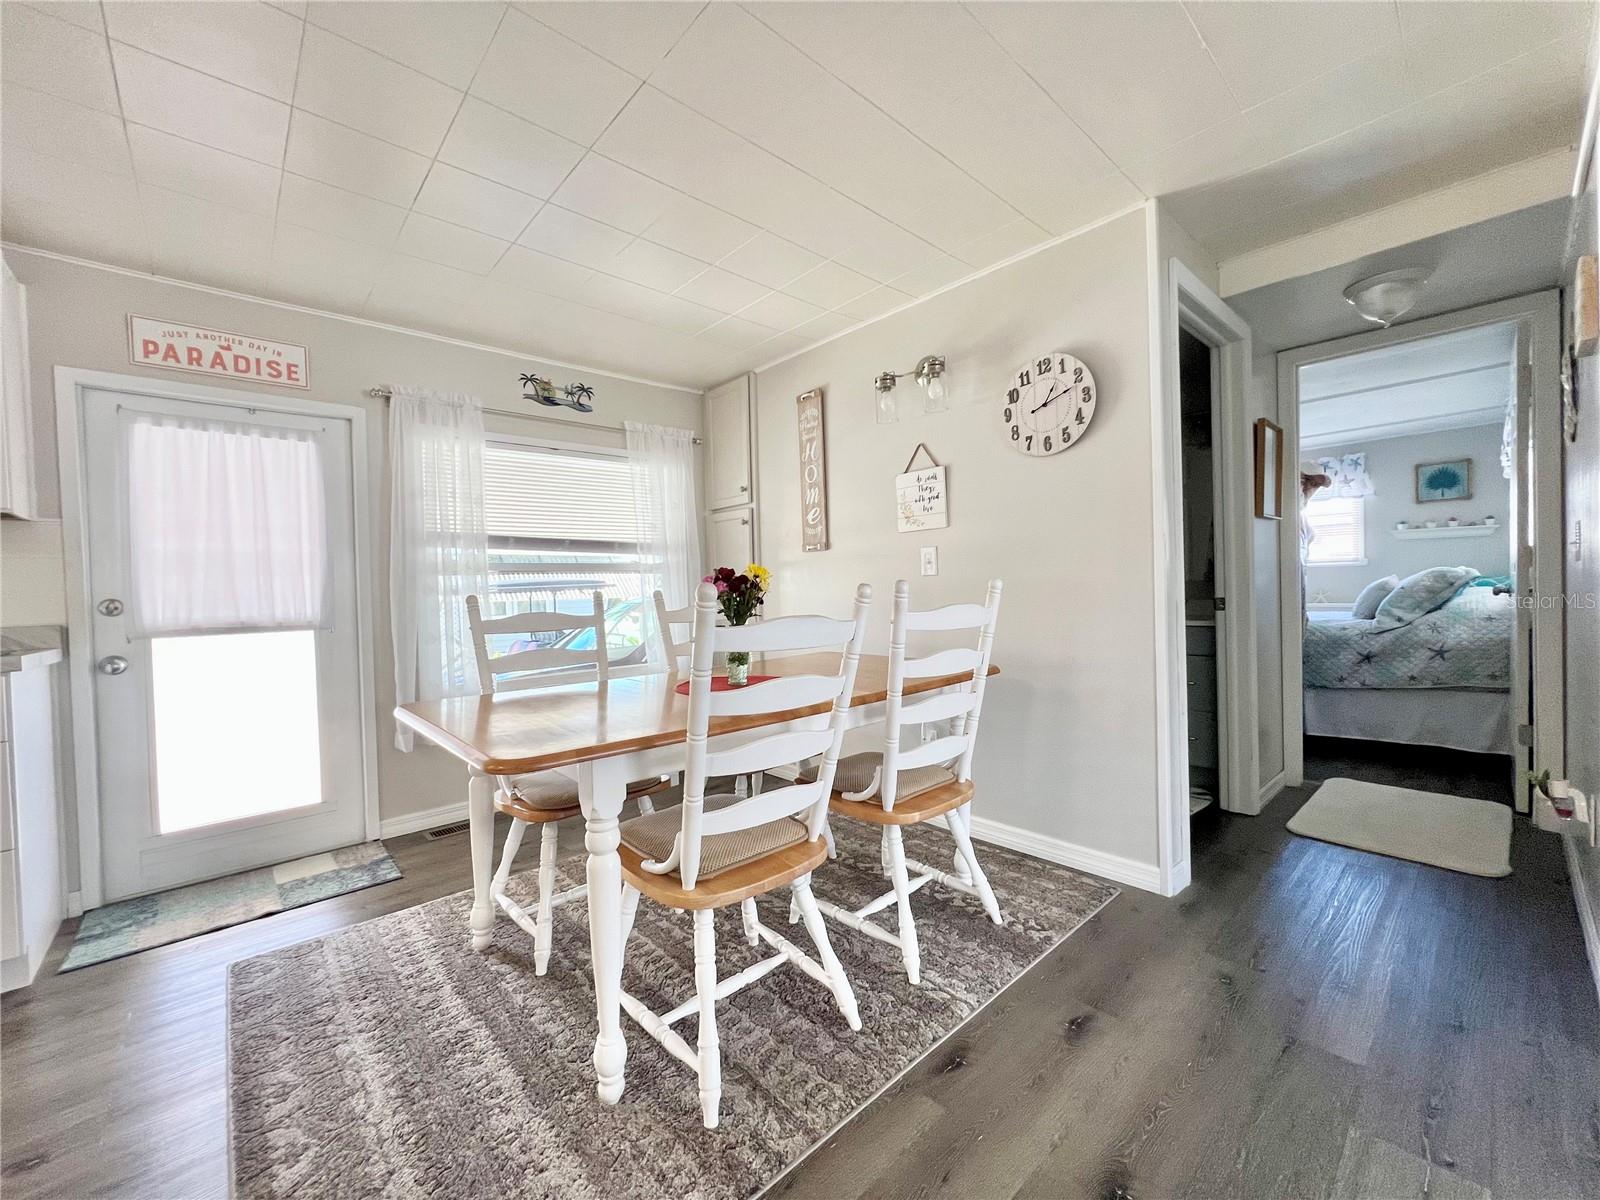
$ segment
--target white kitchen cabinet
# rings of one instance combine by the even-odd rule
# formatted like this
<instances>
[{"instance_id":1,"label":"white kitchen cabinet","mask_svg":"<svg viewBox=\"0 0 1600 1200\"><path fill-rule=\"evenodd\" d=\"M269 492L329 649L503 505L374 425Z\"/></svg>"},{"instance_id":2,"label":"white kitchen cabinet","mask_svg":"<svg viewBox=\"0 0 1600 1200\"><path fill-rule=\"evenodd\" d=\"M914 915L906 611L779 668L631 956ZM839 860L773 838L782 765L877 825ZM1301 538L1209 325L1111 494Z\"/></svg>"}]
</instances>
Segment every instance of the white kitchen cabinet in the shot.
<instances>
[{"instance_id":1,"label":"white kitchen cabinet","mask_svg":"<svg viewBox=\"0 0 1600 1200\"><path fill-rule=\"evenodd\" d=\"M742 376L710 390L706 395L707 475L707 507L713 511L730 507L751 505L754 501L754 476L752 466L752 437L753 429L750 378Z\"/></svg>"},{"instance_id":2,"label":"white kitchen cabinet","mask_svg":"<svg viewBox=\"0 0 1600 1200\"><path fill-rule=\"evenodd\" d=\"M59 774L55 724L57 676L62 655L58 645L0 656L4 697L4 741L0 746L0 818L5 830L5 849L0 852L0 992L31 984L65 915L60 833L61 782Z\"/></svg>"},{"instance_id":3,"label":"white kitchen cabinet","mask_svg":"<svg viewBox=\"0 0 1600 1200\"><path fill-rule=\"evenodd\" d=\"M709 563L711 567L727 566L739 570L755 560L753 510L746 508L713 513L710 518Z\"/></svg>"},{"instance_id":4,"label":"white kitchen cabinet","mask_svg":"<svg viewBox=\"0 0 1600 1200\"><path fill-rule=\"evenodd\" d=\"M37 514L29 391L30 385L26 291L6 264L0 260L3 271L3 287L0 291L0 514L32 520Z\"/></svg>"}]
</instances>

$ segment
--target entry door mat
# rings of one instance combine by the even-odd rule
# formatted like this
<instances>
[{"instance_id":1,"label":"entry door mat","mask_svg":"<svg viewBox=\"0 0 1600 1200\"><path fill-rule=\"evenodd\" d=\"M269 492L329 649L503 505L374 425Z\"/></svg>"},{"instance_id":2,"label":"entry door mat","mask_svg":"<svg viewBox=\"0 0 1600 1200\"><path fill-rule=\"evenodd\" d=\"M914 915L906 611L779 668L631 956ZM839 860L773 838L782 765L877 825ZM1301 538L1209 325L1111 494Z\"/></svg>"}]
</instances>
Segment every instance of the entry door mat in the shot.
<instances>
[{"instance_id":1,"label":"entry door mat","mask_svg":"<svg viewBox=\"0 0 1600 1200\"><path fill-rule=\"evenodd\" d=\"M381 842L372 841L123 901L91 910L81 918L72 946L58 971L66 972L125 956L400 878L402 874Z\"/></svg>"},{"instance_id":2,"label":"entry door mat","mask_svg":"<svg viewBox=\"0 0 1600 1200\"><path fill-rule=\"evenodd\" d=\"M1468 874L1501 878L1512 873L1509 858L1513 816L1510 807L1489 801L1340 778L1328 779L1287 823L1287 828L1298 835Z\"/></svg>"},{"instance_id":3,"label":"entry door mat","mask_svg":"<svg viewBox=\"0 0 1600 1200\"><path fill-rule=\"evenodd\" d=\"M717 1004L723 1086L720 1128L702 1128L695 1076L626 1016L626 1091L615 1109L599 1105L591 1060L595 1023L585 906L557 908L548 975L534 975L532 939L507 918L497 918L490 947L479 954L468 948L469 892L452 895L231 965L227 1003L233 1195L239 1198L363 1196L587 1200L737 1200L754 1195L800 1159L1118 894L1115 886L1069 869L980 842L978 852L1006 919L993 926L976 899L933 884L913 897L922 952L922 986L909 986L897 950L831 922L828 931L859 1001L863 1030L852 1034L825 987L788 965ZM693 994L691 920L645 899L639 908L624 967L624 985L659 1012ZM835 821L840 858L817 868L813 885L818 896L855 908L884 890L876 828ZM735 905L714 917L719 973L724 979L769 952L747 947ZM920 825L905 832L908 854L933 863L947 860L951 844L945 832ZM787 932L788 893L783 889L758 901L765 924ZM531 906L536 872L512 875L507 890ZM562 886L582 881L582 858L561 864ZM677 1027L693 1042L694 1019Z\"/></svg>"}]
</instances>

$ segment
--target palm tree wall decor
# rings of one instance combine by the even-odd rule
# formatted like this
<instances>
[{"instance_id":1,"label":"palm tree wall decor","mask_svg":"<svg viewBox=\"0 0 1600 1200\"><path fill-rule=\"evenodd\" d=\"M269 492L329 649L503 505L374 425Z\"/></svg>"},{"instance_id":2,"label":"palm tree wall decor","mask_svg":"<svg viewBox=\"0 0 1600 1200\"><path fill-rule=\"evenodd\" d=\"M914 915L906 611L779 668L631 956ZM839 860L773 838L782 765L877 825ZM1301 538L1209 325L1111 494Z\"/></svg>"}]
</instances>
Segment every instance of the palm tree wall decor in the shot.
<instances>
[{"instance_id":1,"label":"palm tree wall decor","mask_svg":"<svg viewBox=\"0 0 1600 1200\"><path fill-rule=\"evenodd\" d=\"M1441 462L1417 464L1415 468L1416 499L1418 503L1471 499L1471 458Z\"/></svg>"}]
</instances>

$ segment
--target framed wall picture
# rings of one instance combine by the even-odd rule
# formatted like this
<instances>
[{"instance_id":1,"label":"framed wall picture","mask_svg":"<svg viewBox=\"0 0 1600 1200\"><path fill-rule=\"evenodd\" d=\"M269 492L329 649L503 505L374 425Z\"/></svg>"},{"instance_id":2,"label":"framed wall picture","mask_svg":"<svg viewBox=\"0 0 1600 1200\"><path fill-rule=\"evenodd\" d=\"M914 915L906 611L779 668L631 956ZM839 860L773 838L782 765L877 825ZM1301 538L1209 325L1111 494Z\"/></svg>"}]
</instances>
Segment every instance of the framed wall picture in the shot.
<instances>
[{"instance_id":1,"label":"framed wall picture","mask_svg":"<svg viewBox=\"0 0 1600 1200\"><path fill-rule=\"evenodd\" d=\"M1283 513L1283 436L1281 428L1265 417L1255 421L1254 432L1255 488L1255 514L1258 519L1281 520Z\"/></svg>"},{"instance_id":2,"label":"framed wall picture","mask_svg":"<svg viewBox=\"0 0 1600 1200\"><path fill-rule=\"evenodd\" d=\"M1415 495L1417 503L1468 500L1472 498L1472 458L1465 458L1440 462L1416 464L1415 469Z\"/></svg>"}]
</instances>

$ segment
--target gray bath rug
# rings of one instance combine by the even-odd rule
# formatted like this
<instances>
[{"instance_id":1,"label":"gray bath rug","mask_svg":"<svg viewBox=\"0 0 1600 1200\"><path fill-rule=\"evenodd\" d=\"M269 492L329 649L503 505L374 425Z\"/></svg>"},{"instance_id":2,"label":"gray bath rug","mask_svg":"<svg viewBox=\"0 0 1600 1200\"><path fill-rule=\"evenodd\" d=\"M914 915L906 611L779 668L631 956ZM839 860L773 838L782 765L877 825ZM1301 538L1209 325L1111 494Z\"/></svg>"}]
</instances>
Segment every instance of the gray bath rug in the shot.
<instances>
[{"instance_id":1,"label":"gray bath rug","mask_svg":"<svg viewBox=\"0 0 1600 1200\"><path fill-rule=\"evenodd\" d=\"M1506 805L1478 799L1422 791L1343 778L1332 778L1323 783L1287 824L1287 828L1298 835L1469 874L1490 877L1510 876L1510 847L1513 819L1512 810Z\"/></svg>"},{"instance_id":2,"label":"gray bath rug","mask_svg":"<svg viewBox=\"0 0 1600 1200\"><path fill-rule=\"evenodd\" d=\"M106 905L84 914L59 971L66 972L149 949L400 878L402 874L380 841L374 841Z\"/></svg>"},{"instance_id":3,"label":"gray bath rug","mask_svg":"<svg viewBox=\"0 0 1600 1200\"><path fill-rule=\"evenodd\" d=\"M702 1128L694 1075L623 1015L628 1051L625 1095L615 1109L599 1105L591 1063L594 1017L585 914L581 904L557 909L549 974L534 976L532 939L502 915L489 950L477 955L467 947L467 891L232 965L229 986L230 1147L235 1195L241 1197L410 1196L741 1200L760 1191L1118 893L1117 887L1062 867L981 843L978 851L1006 916L1003 928L988 921L977 900L931 884L914 898L922 956L922 986L908 985L896 949L830 923L830 935L858 996L864 1030L852 1034L826 989L794 967L783 967L718 1005L723 1091L719 1129ZM693 994L691 918L642 901L624 969L624 986L660 1013ZM818 869L816 894L856 908L884 890L875 831L840 822L840 859ZM737 905L716 915L719 976L726 978L758 958L741 935ZM907 854L938 864L949 860L951 843L942 831L909 829ZM787 930L787 892L759 900L763 923ZM512 879L511 891L531 907L531 872ZM578 881L579 859L564 864L563 886ZM694 1044L694 1018L675 1026Z\"/></svg>"}]
</instances>

